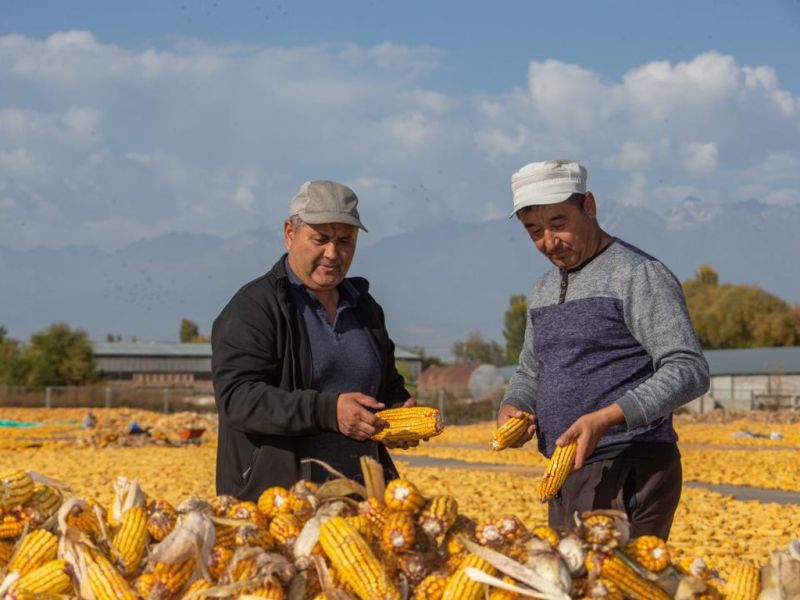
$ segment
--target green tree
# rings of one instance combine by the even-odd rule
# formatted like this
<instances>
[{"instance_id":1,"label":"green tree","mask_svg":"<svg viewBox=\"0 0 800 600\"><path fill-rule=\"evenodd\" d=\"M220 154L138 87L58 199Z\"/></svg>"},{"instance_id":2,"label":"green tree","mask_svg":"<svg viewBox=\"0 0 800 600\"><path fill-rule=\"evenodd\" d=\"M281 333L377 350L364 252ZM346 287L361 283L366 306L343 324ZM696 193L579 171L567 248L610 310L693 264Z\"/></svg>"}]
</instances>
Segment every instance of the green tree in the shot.
<instances>
[{"instance_id":1,"label":"green tree","mask_svg":"<svg viewBox=\"0 0 800 600\"><path fill-rule=\"evenodd\" d=\"M18 385L24 383L25 367L22 359L21 346L17 340L12 339L7 336L7 329L0 325L0 385Z\"/></svg>"},{"instance_id":2,"label":"green tree","mask_svg":"<svg viewBox=\"0 0 800 600\"><path fill-rule=\"evenodd\" d=\"M452 346L452 350L457 362L468 363L486 363L501 366L505 361L505 353L500 345L494 341L486 341L480 332L473 331L468 334L467 340L455 342Z\"/></svg>"},{"instance_id":3,"label":"green tree","mask_svg":"<svg viewBox=\"0 0 800 600\"><path fill-rule=\"evenodd\" d=\"M504 328L503 332L506 343L506 364L517 364L523 346L525 330L526 329L528 305L526 296L522 294L515 294L510 297L509 301L509 305L504 314Z\"/></svg>"},{"instance_id":4,"label":"green tree","mask_svg":"<svg viewBox=\"0 0 800 600\"><path fill-rule=\"evenodd\" d=\"M204 343L210 341L208 337L200 334L197 324L193 321L186 318L182 318L180 326L180 341L183 343Z\"/></svg>"},{"instance_id":5,"label":"green tree","mask_svg":"<svg viewBox=\"0 0 800 600\"><path fill-rule=\"evenodd\" d=\"M421 368L424 370L431 366L439 366L443 364L443 362L439 357L427 354L426 349L422 346L414 346L409 348L413 352L421 356L422 358L422 364Z\"/></svg>"},{"instance_id":6,"label":"green tree","mask_svg":"<svg viewBox=\"0 0 800 600\"><path fill-rule=\"evenodd\" d=\"M783 300L754 285L720 284L717 272L709 265L703 265L697 272L695 277L684 282L683 286L691 319L703 348L737 348L790 346L800 344L800 308L791 306Z\"/></svg>"},{"instance_id":7,"label":"green tree","mask_svg":"<svg viewBox=\"0 0 800 600\"><path fill-rule=\"evenodd\" d=\"M26 371L25 384L37 386L58 385L80 385L92 382L97 378L94 368L94 362L91 344L85 331L79 329L73 330L66 324L58 323L32 335L29 344L23 349L23 359Z\"/></svg>"}]
</instances>

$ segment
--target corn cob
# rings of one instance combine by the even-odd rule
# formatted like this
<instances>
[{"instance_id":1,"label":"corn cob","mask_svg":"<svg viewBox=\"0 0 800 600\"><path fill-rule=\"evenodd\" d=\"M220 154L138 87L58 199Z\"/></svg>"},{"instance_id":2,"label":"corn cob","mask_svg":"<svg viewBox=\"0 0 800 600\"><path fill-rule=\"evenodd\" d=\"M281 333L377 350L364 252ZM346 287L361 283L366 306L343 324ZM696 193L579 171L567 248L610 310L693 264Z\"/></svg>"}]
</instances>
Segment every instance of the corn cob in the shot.
<instances>
[{"instance_id":1,"label":"corn cob","mask_svg":"<svg viewBox=\"0 0 800 600\"><path fill-rule=\"evenodd\" d=\"M434 496L425 507L419 518L419 522L424 532L434 538L444 534L452 527L455 522L458 515L458 503L454 497L446 495Z\"/></svg>"},{"instance_id":2,"label":"corn cob","mask_svg":"<svg viewBox=\"0 0 800 600\"><path fill-rule=\"evenodd\" d=\"M415 525L412 515L406 512L398 511L390 511L387 516L382 533L382 548L386 551L396 553L404 552L411 549L414 543L415 531Z\"/></svg>"},{"instance_id":3,"label":"corn cob","mask_svg":"<svg viewBox=\"0 0 800 600\"><path fill-rule=\"evenodd\" d=\"M282 487L276 486L265 489L258 498L257 506L261 513L268 519L272 519L278 514L284 512L291 512L291 508L289 502L289 491Z\"/></svg>"},{"instance_id":4,"label":"corn cob","mask_svg":"<svg viewBox=\"0 0 800 600\"><path fill-rule=\"evenodd\" d=\"M185 599L191 598L193 600L199 600L210 597L202 594L202 591L210 589L214 587L214 583L207 579L197 579L193 582L192 582L186 590L183 597Z\"/></svg>"},{"instance_id":5,"label":"corn cob","mask_svg":"<svg viewBox=\"0 0 800 600\"><path fill-rule=\"evenodd\" d=\"M756 600L761 592L760 571L755 565L749 562L739 562L733 569L728 577L724 590L728 600Z\"/></svg>"},{"instance_id":6,"label":"corn cob","mask_svg":"<svg viewBox=\"0 0 800 600\"><path fill-rule=\"evenodd\" d=\"M445 536L444 546L449 556L456 555L465 552L465 548L458 539L459 534L473 541L477 541L476 532L476 525L475 521L464 515L458 515L454 524Z\"/></svg>"},{"instance_id":7,"label":"corn cob","mask_svg":"<svg viewBox=\"0 0 800 600\"><path fill-rule=\"evenodd\" d=\"M391 481L386 485L384 496L384 501L388 509L405 512L414 515L420 512L425 503L425 501L419 489L412 483L406 480L398 478Z\"/></svg>"},{"instance_id":8,"label":"corn cob","mask_svg":"<svg viewBox=\"0 0 800 600\"><path fill-rule=\"evenodd\" d=\"M527 529L522 521L518 517L511 515L507 516L503 516L497 520L496 524L501 535L502 535L506 542L512 542L522 537L527 534Z\"/></svg>"},{"instance_id":9,"label":"corn cob","mask_svg":"<svg viewBox=\"0 0 800 600\"><path fill-rule=\"evenodd\" d=\"M387 510L385 505L379 499L370 497L358 504L358 508L359 514L365 515L371 522L375 531L380 532L382 531L384 522L385 522Z\"/></svg>"},{"instance_id":10,"label":"corn cob","mask_svg":"<svg viewBox=\"0 0 800 600\"><path fill-rule=\"evenodd\" d=\"M104 535L102 527L94 507L90 506L86 501L77 499L68 499L62 510L69 509L66 518L66 522L70 527L74 527L80 531L91 536L96 540L101 539Z\"/></svg>"},{"instance_id":11,"label":"corn cob","mask_svg":"<svg viewBox=\"0 0 800 600\"><path fill-rule=\"evenodd\" d=\"M405 575L410 584L417 585L433 571L437 568L439 561L437 554L433 552L408 551L401 554L398 558L400 568Z\"/></svg>"},{"instance_id":12,"label":"corn cob","mask_svg":"<svg viewBox=\"0 0 800 600\"><path fill-rule=\"evenodd\" d=\"M579 530L583 538L593 549L597 550L608 551L618 546L619 539L621 534L615 523L614 517L604 514L595 514L581 519Z\"/></svg>"},{"instance_id":13,"label":"corn cob","mask_svg":"<svg viewBox=\"0 0 800 600\"><path fill-rule=\"evenodd\" d=\"M439 571L426 576L415 589L414 593L413 600L441 600L448 580L448 576L446 572Z\"/></svg>"},{"instance_id":14,"label":"corn cob","mask_svg":"<svg viewBox=\"0 0 800 600\"><path fill-rule=\"evenodd\" d=\"M34 487L34 482L30 474L25 471L19 470L7 470L0 473L0 511L7 510L26 503L32 498Z\"/></svg>"},{"instance_id":15,"label":"corn cob","mask_svg":"<svg viewBox=\"0 0 800 600\"><path fill-rule=\"evenodd\" d=\"M557 548L560 541L560 537L558 533L553 529L547 526L540 526L535 528L530 532L534 535L548 542L553 548Z\"/></svg>"},{"instance_id":16,"label":"corn cob","mask_svg":"<svg viewBox=\"0 0 800 600\"><path fill-rule=\"evenodd\" d=\"M359 514L346 517L344 518L370 543L380 536L382 530L376 528L373 523L366 514Z\"/></svg>"},{"instance_id":17,"label":"corn cob","mask_svg":"<svg viewBox=\"0 0 800 600\"><path fill-rule=\"evenodd\" d=\"M479 520L475 530L475 535L479 543L485 546L496 548L501 546L505 543L505 539L502 534L498 525L493 518Z\"/></svg>"},{"instance_id":18,"label":"corn cob","mask_svg":"<svg viewBox=\"0 0 800 600\"><path fill-rule=\"evenodd\" d=\"M489 595L489 600L518 600L522 597L515 592L509 591L504 589L492 587L491 591ZM506 583L513 585L518 585L518 582L509 576L504 576L500 579Z\"/></svg>"},{"instance_id":19,"label":"corn cob","mask_svg":"<svg viewBox=\"0 0 800 600\"><path fill-rule=\"evenodd\" d=\"M212 549L209 561L207 566L210 575L216 580L225 572L233 556L234 552L231 548L217 544Z\"/></svg>"},{"instance_id":20,"label":"corn cob","mask_svg":"<svg viewBox=\"0 0 800 600\"><path fill-rule=\"evenodd\" d=\"M618 586L609 580L600 577L587 584L584 590L584 597L588 600L624 600L623 595Z\"/></svg>"},{"instance_id":21,"label":"corn cob","mask_svg":"<svg viewBox=\"0 0 800 600\"><path fill-rule=\"evenodd\" d=\"M389 423L388 427L375 434L372 439L378 441L396 442L425 440L438 435L443 431L441 416L438 409L427 407L408 407L402 408L388 409L376 412L376 416Z\"/></svg>"},{"instance_id":22,"label":"corn cob","mask_svg":"<svg viewBox=\"0 0 800 600\"><path fill-rule=\"evenodd\" d=\"M113 538L111 546L111 556L120 572L127 577L131 576L138 567L142 559L148 542L147 517L145 508L141 506L132 506L121 516L119 528Z\"/></svg>"},{"instance_id":23,"label":"corn cob","mask_svg":"<svg viewBox=\"0 0 800 600\"><path fill-rule=\"evenodd\" d=\"M598 573L603 578L615 584L625 596L638 600L669 600L669 595L660 587L654 583L643 578L631 567L626 563L615 553L605 554L591 550L586 557L586 568L591 573Z\"/></svg>"},{"instance_id":24,"label":"corn cob","mask_svg":"<svg viewBox=\"0 0 800 600\"><path fill-rule=\"evenodd\" d=\"M209 503L215 516L223 516L227 515L228 509L239 501L234 496L226 495L218 495L211 499Z\"/></svg>"},{"instance_id":25,"label":"corn cob","mask_svg":"<svg viewBox=\"0 0 800 600\"><path fill-rule=\"evenodd\" d=\"M57 512L63 501L63 497L60 491L56 488L42 484L35 483L32 496L25 506L40 512L43 516L43 520L48 518Z\"/></svg>"},{"instance_id":26,"label":"corn cob","mask_svg":"<svg viewBox=\"0 0 800 600\"><path fill-rule=\"evenodd\" d=\"M227 516L230 518L249 521L261 527L266 526L266 520L256 503L248 501L241 501L231 506L228 510Z\"/></svg>"},{"instance_id":27,"label":"corn cob","mask_svg":"<svg viewBox=\"0 0 800 600\"><path fill-rule=\"evenodd\" d=\"M137 600L136 595L123 577L103 554L95 550L88 549L84 554L86 558L87 584L95 600Z\"/></svg>"},{"instance_id":28,"label":"corn cob","mask_svg":"<svg viewBox=\"0 0 800 600\"><path fill-rule=\"evenodd\" d=\"M190 559L177 563L172 563L156 562L152 570L155 580L150 596L164 600L174 598L179 594L189 580L194 571L195 563L195 558Z\"/></svg>"},{"instance_id":29,"label":"corn cob","mask_svg":"<svg viewBox=\"0 0 800 600\"><path fill-rule=\"evenodd\" d=\"M236 545L235 541L236 537L236 527L231 525L215 524L215 545L226 546L224 547L232 548Z\"/></svg>"},{"instance_id":30,"label":"corn cob","mask_svg":"<svg viewBox=\"0 0 800 600\"><path fill-rule=\"evenodd\" d=\"M17 572L22 576L57 558L58 539L54 534L42 529L38 529L31 532L22 539L8 565L8 572Z\"/></svg>"},{"instance_id":31,"label":"corn cob","mask_svg":"<svg viewBox=\"0 0 800 600\"><path fill-rule=\"evenodd\" d=\"M539 484L539 497L541 502L546 502L553 498L561 488L569 475L574 465L577 448L577 440L573 441L564 446L557 446L548 462L545 473Z\"/></svg>"},{"instance_id":32,"label":"corn cob","mask_svg":"<svg viewBox=\"0 0 800 600\"><path fill-rule=\"evenodd\" d=\"M630 540L625 547L625 554L647 570L656 573L660 573L669 566L670 562L669 552L666 543L661 539L656 536L650 535L646 535Z\"/></svg>"},{"instance_id":33,"label":"corn cob","mask_svg":"<svg viewBox=\"0 0 800 600\"><path fill-rule=\"evenodd\" d=\"M2 540L0 540L0 568L6 565L10 559L14 551L14 543Z\"/></svg>"},{"instance_id":34,"label":"corn cob","mask_svg":"<svg viewBox=\"0 0 800 600\"><path fill-rule=\"evenodd\" d=\"M155 574L151 572L146 572L139 575L133 582L133 590L140 598L150 598L157 582Z\"/></svg>"},{"instance_id":35,"label":"corn cob","mask_svg":"<svg viewBox=\"0 0 800 600\"><path fill-rule=\"evenodd\" d=\"M0 521L0 539L9 539L19 537L24 531L29 520L23 515L19 509L14 509L2 514Z\"/></svg>"},{"instance_id":36,"label":"corn cob","mask_svg":"<svg viewBox=\"0 0 800 600\"><path fill-rule=\"evenodd\" d=\"M499 451L514 445L522 436L525 433L532 421L533 415L524 411L522 417L515 417L513 416L506 420L502 426L494 430L491 445L491 449L495 451Z\"/></svg>"},{"instance_id":37,"label":"corn cob","mask_svg":"<svg viewBox=\"0 0 800 600\"><path fill-rule=\"evenodd\" d=\"M482 558L470 552L461 562L454 574L449 577L442 596L442 600L481 600L484 596L484 584L472 580L466 575L465 570L469 566L480 570L490 575L494 575L496 571L495 568Z\"/></svg>"},{"instance_id":38,"label":"corn cob","mask_svg":"<svg viewBox=\"0 0 800 600\"><path fill-rule=\"evenodd\" d=\"M248 597L262 598L269 600L284 600L284 594L282 586L277 582L271 580L255 589L247 592Z\"/></svg>"},{"instance_id":39,"label":"corn cob","mask_svg":"<svg viewBox=\"0 0 800 600\"><path fill-rule=\"evenodd\" d=\"M147 529L150 536L154 541L160 542L173 530L176 524L178 514L172 505L162 500L158 500L148 505Z\"/></svg>"},{"instance_id":40,"label":"corn cob","mask_svg":"<svg viewBox=\"0 0 800 600\"><path fill-rule=\"evenodd\" d=\"M399 600L401 594L391 581L386 581L384 572L379 561L360 534L342 517L334 516L321 525L319 541L325 553L333 565L342 575L343 579L349 583L361 600Z\"/></svg>"},{"instance_id":41,"label":"corn cob","mask_svg":"<svg viewBox=\"0 0 800 600\"><path fill-rule=\"evenodd\" d=\"M236 546L245 546L247 545L260 547L267 551L271 551L274 547L274 541L268 530L251 523L247 523L236 528L234 542Z\"/></svg>"},{"instance_id":42,"label":"corn cob","mask_svg":"<svg viewBox=\"0 0 800 600\"><path fill-rule=\"evenodd\" d=\"M56 559L47 562L29 572L16 581L12 588L12 597L13 595L13 590L24 590L28 592L40 593L59 594L63 593L70 589L72 582L71 576L72 570L67 561L60 559Z\"/></svg>"},{"instance_id":43,"label":"corn cob","mask_svg":"<svg viewBox=\"0 0 800 600\"><path fill-rule=\"evenodd\" d=\"M303 526L299 519L291 513L280 513L269 523L269 534L278 546L284 548L291 548L302 530Z\"/></svg>"}]
</instances>

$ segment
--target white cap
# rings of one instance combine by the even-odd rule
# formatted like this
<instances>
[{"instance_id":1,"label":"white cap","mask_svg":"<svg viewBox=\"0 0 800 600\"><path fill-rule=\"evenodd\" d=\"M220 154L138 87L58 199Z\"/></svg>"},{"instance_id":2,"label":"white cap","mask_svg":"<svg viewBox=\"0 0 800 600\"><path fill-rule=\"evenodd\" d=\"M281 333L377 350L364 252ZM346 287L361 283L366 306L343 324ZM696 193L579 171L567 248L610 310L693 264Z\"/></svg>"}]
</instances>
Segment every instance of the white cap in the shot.
<instances>
[{"instance_id":1,"label":"white cap","mask_svg":"<svg viewBox=\"0 0 800 600\"><path fill-rule=\"evenodd\" d=\"M511 217L521 208L534 205L555 204L566 200L574 193L586 194L587 170L576 162L568 160L551 160L542 162L536 162L525 165L512 175L511 184L514 206Z\"/></svg>"}]
</instances>

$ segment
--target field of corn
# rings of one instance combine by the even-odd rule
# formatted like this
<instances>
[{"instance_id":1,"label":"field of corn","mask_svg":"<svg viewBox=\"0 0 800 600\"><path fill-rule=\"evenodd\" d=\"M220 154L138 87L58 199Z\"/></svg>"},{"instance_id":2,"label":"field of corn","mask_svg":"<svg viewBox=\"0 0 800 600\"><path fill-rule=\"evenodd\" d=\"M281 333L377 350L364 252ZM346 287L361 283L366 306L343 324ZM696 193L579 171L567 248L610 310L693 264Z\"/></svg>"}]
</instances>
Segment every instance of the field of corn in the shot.
<instances>
[{"instance_id":1,"label":"field of corn","mask_svg":"<svg viewBox=\"0 0 800 600\"><path fill-rule=\"evenodd\" d=\"M63 495L80 498L75 515L103 513L109 539L121 535L118 515L126 497L135 497L136 479L147 500L143 508L143 520L160 511L167 514L189 497L214 500L216 417L191 413L168 415L128 409L92 410L98 422L90 429L79 428L85 409L3 409L3 419L38 423L34 428L0 428L0 473L26 469L59 480L71 486ZM515 517L524 531L535 532L546 523L546 507L538 502L537 482L547 462L531 447L494 452L489 449L493 423L447 427L443 434L411 450L393 452L403 479L412 483L426 498L450 497L456 502L458 514L483 528ZM683 597L721 597L716 582L736 578L743 565L795 560L785 551L800 534L800 504L743 501L700 487L685 487L666 552L674 563L689 571L693 559L703 559L693 567L705 591ZM676 417L686 482L733 485L800 493L800 416L793 413L760 413L735 416ZM151 532L147 548L141 546L137 566L126 570L124 584L134 590L129 597L117 591L111 597L92 589L57 592L97 598L125 597L184 598L187 591L172 591L182 576L197 578L197 565L182 559L161 574L156 568L160 554L153 551L158 540ZM290 567L280 562L262 567L276 585L236 586L246 579L247 561L241 557L240 575L213 579L229 596L281 598L290 592L283 578ZM369 597L378 592L361 590L338 571L350 568L329 559L330 581L307 582L308 588L293 597L312 596L327 585L328 597ZM82 533L77 516L71 548L77 562L97 574L107 568L91 527ZM0 572L15 573L8 566L19 533L0 539ZM252 544L287 551L278 525L269 540ZM21 586L7 580L0 597L27 598ZM215 515L233 529L240 514L215 507ZM15 524L9 507L0 506L0 531ZM449 569L457 571L461 548L451 552ZM66 570L60 562L45 577L60 582L57 569ZM274 516L260 516L262 528L269 532ZM327 552L323 538L308 559ZM645 587L638 597L658 597L658 591ZM630 563L635 549L615 553ZM595 556L597 572L603 573L602 551ZM475 597L451 592L450 598L483 597L482 586ZM589 597L618 597L594 590L594 596L581 589ZM380 538L374 529L365 529L362 535ZM399 562L391 568L404 571L411 567ZM130 434L132 422L144 433ZM513 594L501 597L496 589L492 598L514 598ZM342 587L350 596L331 591ZM611 515L595 515L612 523ZM514 547L509 537L504 551ZM585 577L573 574L573 584ZM622 590L629 598L638 592ZM329 532L333 540L343 533ZM109 564L125 562L119 556ZM549 537L540 529L538 539ZM423 551L415 546L409 555ZM378 553L386 569L386 557ZM417 512L428 506L420 502ZM331 544L348 546L340 540Z\"/></svg>"}]
</instances>

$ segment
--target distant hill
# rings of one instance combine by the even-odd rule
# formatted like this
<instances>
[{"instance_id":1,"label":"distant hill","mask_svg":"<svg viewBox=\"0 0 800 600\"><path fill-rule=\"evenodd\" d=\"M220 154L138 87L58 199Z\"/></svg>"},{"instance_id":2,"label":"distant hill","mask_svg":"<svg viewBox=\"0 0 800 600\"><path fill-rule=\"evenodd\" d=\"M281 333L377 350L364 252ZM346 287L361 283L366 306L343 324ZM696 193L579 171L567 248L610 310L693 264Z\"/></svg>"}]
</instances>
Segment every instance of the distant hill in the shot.
<instances>
[{"instance_id":1,"label":"distant hill","mask_svg":"<svg viewBox=\"0 0 800 600\"><path fill-rule=\"evenodd\" d=\"M181 317L194 319L206 334L214 317L240 285L264 273L284 251L279 228L263 227L227 239L206 235L174 233L138 241L112 253L86 246L18 251L0 247L0 281L4 282L0 302L0 325L5 325L12 336L23 339L52 322L61 321L87 329L94 339L104 339L106 332L158 341L176 340ZM385 308L391 335L401 344L426 346L429 354L446 356L453 341L464 338L469 330L479 330L488 338L502 342L502 317L511 293L528 293L534 280L549 267L515 219L500 219L474 224L442 223L420 230L371 242L366 233L350 273L369 277L372 292ZM600 220L605 229L664 261L682 281L692 275L700 264L713 263L723 282L757 284L791 302L800 302L800 279L795 261L800 252L800 206L776 207L753 201L736 204L708 204L690 197L683 204L661 213L646 207L599 203Z\"/></svg>"}]
</instances>

